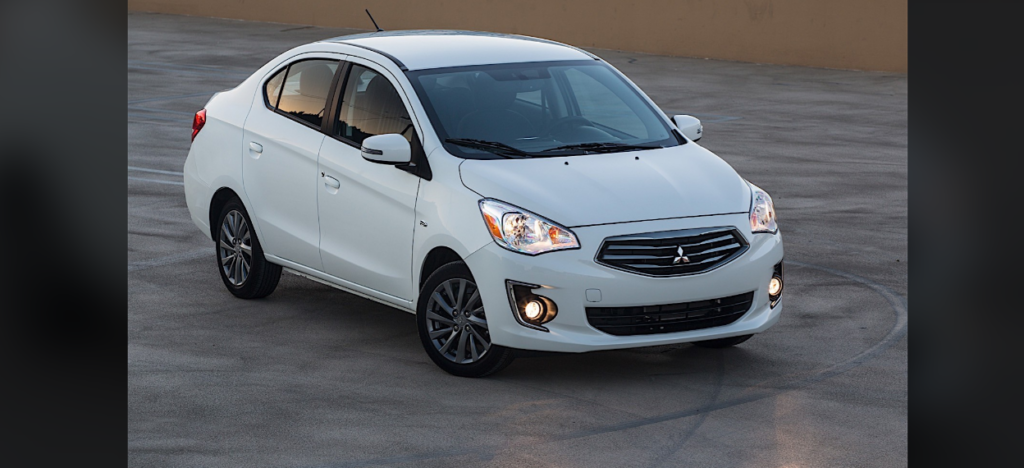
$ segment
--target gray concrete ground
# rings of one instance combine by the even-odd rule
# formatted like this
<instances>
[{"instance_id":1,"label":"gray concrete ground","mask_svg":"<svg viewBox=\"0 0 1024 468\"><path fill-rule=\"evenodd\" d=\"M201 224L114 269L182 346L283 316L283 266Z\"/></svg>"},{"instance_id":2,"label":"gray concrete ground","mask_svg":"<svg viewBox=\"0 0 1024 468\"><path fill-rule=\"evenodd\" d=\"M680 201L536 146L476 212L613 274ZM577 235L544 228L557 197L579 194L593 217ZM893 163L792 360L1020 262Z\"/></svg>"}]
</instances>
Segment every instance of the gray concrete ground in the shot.
<instances>
[{"instance_id":1,"label":"gray concrete ground","mask_svg":"<svg viewBox=\"0 0 1024 468\"><path fill-rule=\"evenodd\" d=\"M241 301L227 293L216 273L213 246L189 221L179 175L188 150L191 117L213 92L231 87L278 53L298 44L359 31L152 14L128 13L128 466L247 466L304 467L421 466L753 466L892 467L907 464L907 75L748 64L594 50L640 85L668 113L693 113L704 120L707 135L701 142L775 197L788 263L785 315L775 327L734 349L710 350L686 345L520 359L498 375L484 379L453 378L433 365L420 347L412 316L286 273L273 295L261 301Z\"/></svg>"}]
</instances>

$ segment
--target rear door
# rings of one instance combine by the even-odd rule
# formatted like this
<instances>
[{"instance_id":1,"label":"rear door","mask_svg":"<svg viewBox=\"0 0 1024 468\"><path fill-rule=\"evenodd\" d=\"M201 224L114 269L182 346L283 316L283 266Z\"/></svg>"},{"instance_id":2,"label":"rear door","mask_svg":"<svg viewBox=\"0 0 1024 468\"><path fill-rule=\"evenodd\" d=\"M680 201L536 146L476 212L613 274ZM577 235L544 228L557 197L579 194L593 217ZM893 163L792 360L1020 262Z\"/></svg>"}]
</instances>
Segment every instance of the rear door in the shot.
<instances>
[{"instance_id":1,"label":"rear door","mask_svg":"<svg viewBox=\"0 0 1024 468\"><path fill-rule=\"evenodd\" d=\"M261 90L254 99L243 133L243 184L253 212L249 215L255 218L260 229L262 247L266 253L318 270L323 270L319 252L320 230L317 207L319 172L316 160L325 136L322 131L327 103L340 62L334 58L304 57L270 73Z\"/></svg>"},{"instance_id":2,"label":"rear door","mask_svg":"<svg viewBox=\"0 0 1024 468\"><path fill-rule=\"evenodd\" d=\"M406 300L414 299L412 283L412 246L415 218L415 206L420 177L390 165L370 162L361 156L360 145L369 136L392 133L401 134L411 141L421 135L410 116L407 96L397 88L391 75L371 62L349 56L350 63L345 77L339 81L340 100L330 134L321 147L319 162L323 180L318 184L319 196L320 242L324 271L332 275L382 293Z\"/></svg>"}]
</instances>

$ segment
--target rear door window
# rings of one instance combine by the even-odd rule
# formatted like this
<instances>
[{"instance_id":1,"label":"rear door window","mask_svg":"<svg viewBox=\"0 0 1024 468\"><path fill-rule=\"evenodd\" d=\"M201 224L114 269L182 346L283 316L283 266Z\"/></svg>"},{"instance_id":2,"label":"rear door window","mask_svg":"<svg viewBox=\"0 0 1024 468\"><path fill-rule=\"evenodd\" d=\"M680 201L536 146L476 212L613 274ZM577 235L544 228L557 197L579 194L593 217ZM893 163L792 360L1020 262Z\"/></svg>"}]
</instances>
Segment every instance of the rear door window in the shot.
<instances>
[{"instance_id":1,"label":"rear door window","mask_svg":"<svg viewBox=\"0 0 1024 468\"><path fill-rule=\"evenodd\" d=\"M276 107L277 111L290 116L313 127L320 128L324 118L328 95L334 75L338 68L339 62L333 60L313 59L296 62L290 65L288 69L280 91L280 97ZM274 78L268 81L267 97L271 96L270 86Z\"/></svg>"}]
</instances>

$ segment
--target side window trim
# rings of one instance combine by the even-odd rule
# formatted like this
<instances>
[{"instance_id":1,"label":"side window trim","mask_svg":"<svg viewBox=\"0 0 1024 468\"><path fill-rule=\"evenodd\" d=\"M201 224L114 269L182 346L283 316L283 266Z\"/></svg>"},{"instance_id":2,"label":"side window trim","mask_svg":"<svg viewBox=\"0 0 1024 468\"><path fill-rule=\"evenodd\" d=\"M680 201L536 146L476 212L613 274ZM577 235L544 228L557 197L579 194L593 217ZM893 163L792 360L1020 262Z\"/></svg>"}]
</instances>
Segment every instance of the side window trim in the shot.
<instances>
[{"instance_id":1,"label":"side window trim","mask_svg":"<svg viewBox=\"0 0 1024 468\"><path fill-rule=\"evenodd\" d=\"M339 121L338 113L340 113L349 80L349 76L353 68L357 65L367 69L387 78L387 77L375 69L362 64L354 63L356 62L346 61L345 72L344 79L339 82L337 88L338 98L335 104L334 113L328 135L357 149L361 149L361 144L341 135L335 133L337 129Z\"/></svg>"},{"instance_id":2,"label":"side window trim","mask_svg":"<svg viewBox=\"0 0 1024 468\"><path fill-rule=\"evenodd\" d=\"M347 77L350 66L349 62L345 60L338 60L338 66L333 76L331 85L328 92L326 103L325 103L327 111L321 124L320 131L326 135L332 134L334 124L337 102L343 94L338 94L339 83L344 83L343 77Z\"/></svg>"},{"instance_id":3,"label":"side window trim","mask_svg":"<svg viewBox=\"0 0 1024 468\"><path fill-rule=\"evenodd\" d=\"M345 88L353 63L347 60L343 60L339 68L338 76L331 90L331 94L329 119L327 125L324 129L324 133L329 137L334 138L355 148L361 148L355 142L336 134L335 131L337 126L338 116L344 95Z\"/></svg>"},{"instance_id":4,"label":"side window trim","mask_svg":"<svg viewBox=\"0 0 1024 468\"><path fill-rule=\"evenodd\" d=\"M283 78L279 89L276 95L276 100L275 98L274 106L272 110L276 112L282 96L284 92L284 85L287 80L289 71L291 70L291 63L286 68L284 72Z\"/></svg>"}]
</instances>

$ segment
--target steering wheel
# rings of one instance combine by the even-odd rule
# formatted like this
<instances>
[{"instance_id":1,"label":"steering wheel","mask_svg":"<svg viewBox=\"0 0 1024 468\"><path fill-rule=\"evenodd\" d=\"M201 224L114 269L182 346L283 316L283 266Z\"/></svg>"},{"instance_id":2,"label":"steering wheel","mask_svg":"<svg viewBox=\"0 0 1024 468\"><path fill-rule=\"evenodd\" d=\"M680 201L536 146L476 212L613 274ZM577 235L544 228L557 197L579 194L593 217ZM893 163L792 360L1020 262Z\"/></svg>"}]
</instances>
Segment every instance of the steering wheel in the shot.
<instances>
[{"instance_id":1,"label":"steering wheel","mask_svg":"<svg viewBox=\"0 0 1024 468\"><path fill-rule=\"evenodd\" d=\"M580 116L567 116L554 120L548 127L547 132L547 136L556 137L557 134L583 126L592 126L592 122L587 119Z\"/></svg>"}]
</instances>

